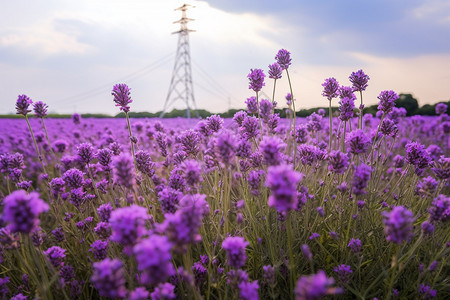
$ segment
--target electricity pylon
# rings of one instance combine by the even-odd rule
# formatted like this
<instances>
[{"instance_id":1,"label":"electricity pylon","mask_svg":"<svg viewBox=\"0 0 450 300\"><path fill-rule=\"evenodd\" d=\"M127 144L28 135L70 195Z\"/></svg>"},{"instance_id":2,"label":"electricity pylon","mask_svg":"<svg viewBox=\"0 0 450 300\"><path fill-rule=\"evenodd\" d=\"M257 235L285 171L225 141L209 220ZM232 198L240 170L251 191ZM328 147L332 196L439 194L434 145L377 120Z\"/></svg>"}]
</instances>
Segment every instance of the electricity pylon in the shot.
<instances>
[{"instance_id":1,"label":"electricity pylon","mask_svg":"<svg viewBox=\"0 0 450 300\"><path fill-rule=\"evenodd\" d=\"M160 117L163 117L168 110L176 101L181 100L185 102L187 113L187 117L191 118L191 109L195 111L198 118L198 114L194 96L193 86L189 42L189 32L195 32L187 28L187 23L194 20L186 17L186 11L192 5L185 4L177 9L174 9L182 11L182 16L180 20L173 22L176 23L180 23L180 30L172 33L173 34L179 34L176 56L170 84L166 100Z\"/></svg>"}]
</instances>

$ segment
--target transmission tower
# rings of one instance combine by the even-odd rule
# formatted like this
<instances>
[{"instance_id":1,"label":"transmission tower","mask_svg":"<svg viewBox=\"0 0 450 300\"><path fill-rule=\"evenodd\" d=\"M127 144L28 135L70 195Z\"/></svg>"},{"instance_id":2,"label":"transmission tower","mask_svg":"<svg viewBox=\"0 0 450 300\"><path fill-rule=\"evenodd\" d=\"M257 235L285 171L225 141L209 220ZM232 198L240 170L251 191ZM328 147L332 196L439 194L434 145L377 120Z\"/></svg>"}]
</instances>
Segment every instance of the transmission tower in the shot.
<instances>
[{"instance_id":1,"label":"transmission tower","mask_svg":"<svg viewBox=\"0 0 450 300\"><path fill-rule=\"evenodd\" d=\"M184 101L187 109L187 117L191 118L191 108L195 111L197 118L198 116L194 95L192 76L189 40L189 32L195 32L187 28L187 23L194 20L186 17L186 12L188 8L193 6L185 4L177 9L174 9L182 11L182 16L180 20L173 22L176 23L180 23L180 30L172 33L173 34L179 34L176 56L170 84L167 96L162 113L159 117L163 117L168 110L176 101L180 100Z\"/></svg>"}]
</instances>

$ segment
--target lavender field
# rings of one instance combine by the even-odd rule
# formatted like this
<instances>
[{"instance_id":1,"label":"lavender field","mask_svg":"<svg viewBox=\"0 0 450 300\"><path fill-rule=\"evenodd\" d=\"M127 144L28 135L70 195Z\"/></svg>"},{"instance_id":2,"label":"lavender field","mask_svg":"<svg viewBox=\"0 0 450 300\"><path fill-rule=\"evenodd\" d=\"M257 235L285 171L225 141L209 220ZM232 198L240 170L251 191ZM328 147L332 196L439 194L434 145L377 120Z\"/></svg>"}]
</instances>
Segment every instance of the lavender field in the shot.
<instances>
[{"instance_id":1,"label":"lavender field","mask_svg":"<svg viewBox=\"0 0 450 300\"><path fill-rule=\"evenodd\" d=\"M24 95L19 96L15 105L22 119L0 119L0 228L0 296L4 299L223 299L445 299L450 297L450 196L450 121L445 104L436 105L438 117L406 116L406 110L394 106L398 97L395 91L380 91L377 116L362 115L364 91L370 82L362 70L352 73L345 84L328 77L323 84L323 101L339 103L339 111L321 110L304 119L295 118L296 100L292 88L287 96L273 90L275 102L260 98L259 91L267 80L289 80L290 53L281 49L266 75L262 69L252 69L249 75L249 94L246 110L237 112L231 120L214 115L206 119L128 119L128 113L132 108L132 93L126 84L113 86L111 102L126 114L127 119L84 119L76 114L70 119L46 119L47 106ZM281 119L274 112L274 107L287 109L289 118Z\"/></svg>"}]
</instances>

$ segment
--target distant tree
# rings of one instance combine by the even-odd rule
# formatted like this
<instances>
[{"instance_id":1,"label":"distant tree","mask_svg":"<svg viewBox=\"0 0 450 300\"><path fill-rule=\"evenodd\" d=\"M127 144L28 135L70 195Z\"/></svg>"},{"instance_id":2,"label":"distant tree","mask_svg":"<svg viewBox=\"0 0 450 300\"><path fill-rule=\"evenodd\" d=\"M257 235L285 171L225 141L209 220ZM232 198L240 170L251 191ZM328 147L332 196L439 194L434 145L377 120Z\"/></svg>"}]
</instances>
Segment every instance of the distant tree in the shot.
<instances>
[{"instance_id":1,"label":"distant tree","mask_svg":"<svg viewBox=\"0 0 450 300\"><path fill-rule=\"evenodd\" d=\"M396 107L403 107L405 108L407 112L407 116L410 116L416 114L416 112L419 107L417 99L416 99L410 94L400 94L399 97L400 97L396 102Z\"/></svg>"},{"instance_id":2,"label":"distant tree","mask_svg":"<svg viewBox=\"0 0 450 300\"><path fill-rule=\"evenodd\" d=\"M435 115L435 105L425 104L416 111L416 114L421 115Z\"/></svg>"}]
</instances>

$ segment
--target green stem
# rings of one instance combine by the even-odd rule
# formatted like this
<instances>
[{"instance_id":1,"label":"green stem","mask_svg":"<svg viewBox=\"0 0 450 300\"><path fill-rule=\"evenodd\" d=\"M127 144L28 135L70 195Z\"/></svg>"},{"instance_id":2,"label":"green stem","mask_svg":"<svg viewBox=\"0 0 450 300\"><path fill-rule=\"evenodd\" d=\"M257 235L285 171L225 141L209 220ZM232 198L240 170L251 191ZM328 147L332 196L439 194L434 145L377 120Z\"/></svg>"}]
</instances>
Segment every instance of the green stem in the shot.
<instances>
[{"instance_id":1,"label":"green stem","mask_svg":"<svg viewBox=\"0 0 450 300\"><path fill-rule=\"evenodd\" d=\"M277 79L274 79L273 95L272 98L272 113L274 113L274 107L275 99L275 95L276 83Z\"/></svg>"},{"instance_id":2,"label":"green stem","mask_svg":"<svg viewBox=\"0 0 450 300\"><path fill-rule=\"evenodd\" d=\"M295 137L296 119L296 114L295 101L293 93L292 86L289 74L288 69L286 69L286 74L287 74L290 91L291 95L293 110L293 126L292 131L294 134ZM296 155L297 145L294 137L292 140L294 147L293 164L295 170L296 162Z\"/></svg>"},{"instance_id":3,"label":"green stem","mask_svg":"<svg viewBox=\"0 0 450 300\"><path fill-rule=\"evenodd\" d=\"M26 114L25 116L26 120L32 137L34 144L37 155L40 162L44 171L44 173L48 173L47 172L43 163L43 160L38 147L37 144L36 140L34 135L28 118Z\"/></svg>"},{"instance_id":4,"label":"green stem","mask_svg":"<svg viewBox=\"0 0 450 300\"><path fill-rule=\"evenodd\" d=\"M331 100L329 100L329 121L330 125L329 128L330 126L329 135L329 152L331 152L332 144L332 111Z\"/></svg>"},{"instance_id":5,"label":"green stem","mask_svg":"<svg viewBox=\"0 0 450 300\"><path fill-rule=\"evenodd\" d=\"M341 152L345 153L344 152L345 148L345 143L346 127L346 123L348 122L344 121L344 127L343 136L341 144Z\"/></svg>"},{"instance_id":6,"label":"green stem","mask_svg":"<svg viewBox=\"0 0 450 300\"><path fill-rule=\"evenodd\" d=\"M360 91L360 98L361 104L359 110L359 119L358 128L363 129L363 124L362 120L363 110L361 108L363 104L362 91Z\"/></svg>"},{"instance_id":7,"label":"green stem","mask_svg":"<svg viewBox=\"0 0 450 300\"><path fill-rule=\"evenodd\" d=\"M290 281L289 279L290 285L290 290L292 295L293 292L295 279L296 279L295 265L294 260L293 250L293 246L292 227L291 229L292 223L291 219L292 217L292 212L288 210L286 224L288 248L289 261L290 275Z\"/></svg>"},{"instance_id":8,"label":"green stem","mask_svg":"<svg viewBox=\"0 0 450 300\"><path fill-rule=\"evenodd\" d=\"M260 115L259 100L258 96L258 92L256 92L257 109L259 123L260 129L260 135L262 139L263 133L262 128L262 124Z\"/></svg>"}]
</instances>

